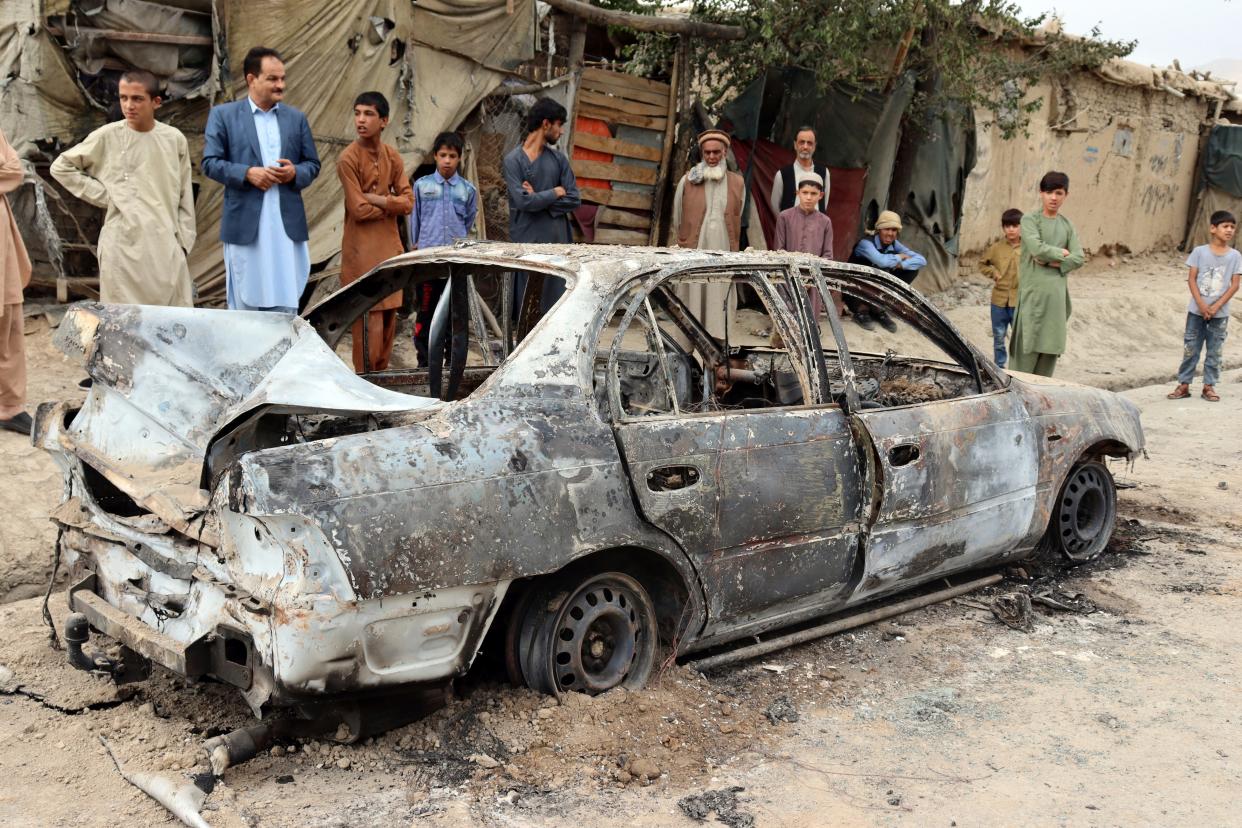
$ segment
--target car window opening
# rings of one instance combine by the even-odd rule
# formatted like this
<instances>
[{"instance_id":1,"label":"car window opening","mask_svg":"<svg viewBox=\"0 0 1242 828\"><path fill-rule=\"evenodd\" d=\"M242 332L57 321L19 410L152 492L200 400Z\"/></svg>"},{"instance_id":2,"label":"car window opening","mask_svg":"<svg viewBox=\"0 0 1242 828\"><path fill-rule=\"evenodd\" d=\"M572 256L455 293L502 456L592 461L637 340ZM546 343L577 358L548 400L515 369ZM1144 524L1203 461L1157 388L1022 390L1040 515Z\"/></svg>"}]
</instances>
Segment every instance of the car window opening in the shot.
<instances>
[{"instance_id":1,"label":"car window opening","mask_svg":"<svg viewBox=\"0 0 1242 828\"><path fill-rule=\"evenodd\" d=\"M382 286L386 296L392 288L405 294L399 317L397 339L389 367L360 374L374 385L409 395L449 401L463 399L479 388L526 338L568 286L565 279L554 275L477 263L453 263L440 269L451 273L451 277L425 275L425 269L413 268L405 270L405 278ZM344 362L350 365L356 323L364 319L369 306L343 326L344 331L335 342L334 349Z\"/></svg>"},{"instance_id":2,"label":"car window opening","mask_svg":"<svg viewBox=\"0 0 1242 828\"><path fill-rule=\"evenodd\" d=\"M897 332L864 330L848 317L837 319L852 366L859 408L872 409L926 403L969 396L999 387L989 375L980 374L969 351L955 354L946 345L954 340L920 309L902 296L825 274L822 291L810 271L791 276L782 271L752 273L696 274L670 278L653 287L633 287L616 304L600 337L594 367L597 404L604 416L610 415L609 384L614 382L620 417L628 418L798 406L815 401L807 386L826 386L820 396L825 403L844 405L846 386L838 338L833 331L828 309L867 303L899 320ZM818 346L824 362L804 373L801 356ZM637 312L623 325L628 309L640 301L650 306L650 312ZM783 337L805 338L792 350ZM610 353L615 350L615 368L610 370ZM815 326L799 323L815 317Z\"/></svg>"},{"instance_id":3,"label":"car window opening","mask_svg":"<svg viewBox=\"0 0 1242 828\"><path fill-rule=\"evenodd\" d=\"M831 294L839 294L846 309L864 304L884 311L897 325L894 333L876 325L874 330L865 330L848 315L841 322L841 331L849 355L862 409L883 408L932 402L969 396L999 387L987 374L980 374L969 351L954 354L945 345L954 341L946 330L902 296L825 274L824 284ZM818 322L820 340L831 379L834 371L840 372L838 344L827 319L824 315ZM817 297L820 291L817 286L813 291Z\"/></svg>"},{"instance_id":4,"label":"car window opening","mask_svg":"<svg viewBox=\"0 0 1242 828\"><path fill-rule=\"evenodd\" d=\"M633 288L618 301L600 336L594 366L597 403L606 417L610 409L609 384L613 384L622 416L627 418L671 414L694 414L803 405L808 397L806 374L800 353L791 353L783 341L797 329L787 306L780 304L762 272L676 276L651 288Z\"/></svg>"}]
</instances>

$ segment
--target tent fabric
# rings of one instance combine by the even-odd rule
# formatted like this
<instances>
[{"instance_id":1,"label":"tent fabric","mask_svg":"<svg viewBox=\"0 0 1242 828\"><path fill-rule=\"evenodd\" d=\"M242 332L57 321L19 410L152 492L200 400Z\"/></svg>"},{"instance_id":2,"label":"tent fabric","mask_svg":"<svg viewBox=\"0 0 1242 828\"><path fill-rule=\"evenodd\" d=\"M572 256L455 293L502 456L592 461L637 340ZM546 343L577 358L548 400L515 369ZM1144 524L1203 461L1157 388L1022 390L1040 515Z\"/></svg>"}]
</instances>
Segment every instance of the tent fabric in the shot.
<instances>
[{"instance_id":1,"label":"tent fabric","mask_svg":"<svg viewBox=\"0 0 1242 828\"><path fill-rule=\"evenodd\" d=\"M1237 198L1242 198L1242 125L1217 125L1212 128L1204 152L1202 168L1202 186L1212 187L1223 191Z\"/></svg>"},{"instance_id":2,"label":"tent fabric","mask_svg":"<svg viewBox=\"0 0 1242 828\"><path fill-rule=\"evenodd\" d=\"M958 244L966 182L975 161L975 127L972 113L961 122L951 117L940 117L922 125L923 135L915 154L912 182L904 205L889 205L903 215L902 243L923 254L928 260L915 282L915 287L925 293L949 289L958 279L957 264Z\"/></svg>"},{"instance_id":3,"label":"tent fabric","mask_svg":"<svg viewBox=\"0 0 1242 828\"><path fill-rule=\"evenodd\" d=\"M1228 192L1214 187L1208 187L1199 196L1192 211L1190 229L1182 248L1187 251L1210 242L1210 217L1215 211L1226 210L1237 216L1242 216L1242 197L1235 196ZM1232 246L1237 247L1239 243L1236 235Z\"/></svg>"},{"instance_id":4,"label":"tent fabric","mask_svg":"<svg viewBox=\"0 0 1242 828\"><path fill-rule=\"evenodd\" d=\"M72 66L42 25L40 0L3 0L0 4L0 124L18 155L29 160L38 156L36 140L49 140L70 143L84 136L86 132L102 123L102 116L92 118L88 101L76 83Z\"/></svg>"},{"instance_id":5,"label":"tent fabric","mask_svg":"<svg viewBox=\"0 0 1242 828\"><path fill-rule=\"evenodd\" d=\"M1187 235L1182 245L1185 250L1207 243L1209 239L1210 217L1215 211L1226 210L1237 216L1242 214L1242 126L1219 124L1212 127L1201 157L1198 190L1190 214Z\"/></svg>"},{"instance_id":6,"label":"tent fabric","mask_svg":"<svg viewBox=\"0 0 1242 828\"><path fill-rule=\"evenodd\" d=\"M146 0L105 0L96 13L89 15L90 27L74 27L65 33L71 58L87 74L98 74L104 69L106 59L114 57L136 67L148 70L162 78L174 77L183 66L188 70L180 80L194 87L206 81L210 73L212 53L210 47L186 47L171 44L109 40L95 30L102 29L182 35L208 36L212 34L211 15Z\"/></svg>"},{"instance_id":7,"label":"tent fabric","mask_svg":"<svg viewBox=\"0 0 1242 828\"><path fill-rule=\"evenodd\" d=\"M537 18L535 3L531 1L513 3L509 0L418 0L414 5L414 26L409 34L414 41L439 50L464 57L489 68L512 71L521 64L534 58Z\"/></svg>"}]
</instances>

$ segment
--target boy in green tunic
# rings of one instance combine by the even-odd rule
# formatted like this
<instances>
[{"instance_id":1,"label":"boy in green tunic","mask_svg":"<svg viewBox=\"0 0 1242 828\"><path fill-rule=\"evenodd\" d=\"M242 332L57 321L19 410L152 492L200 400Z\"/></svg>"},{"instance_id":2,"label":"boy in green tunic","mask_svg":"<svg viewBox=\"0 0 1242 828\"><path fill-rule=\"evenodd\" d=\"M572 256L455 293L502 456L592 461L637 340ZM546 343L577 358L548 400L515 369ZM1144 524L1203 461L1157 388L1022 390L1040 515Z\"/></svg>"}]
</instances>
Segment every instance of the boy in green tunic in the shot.
<instances>
[{"instance_id":1,"label":"boy in green tunic","mask_svg":"<svg viewBox=\"0 0 1242 828\"><path fill-rule=\"evenodd\" d=\"M1052 171L1044 175L1039 184L1042 209L1037 213L1028 213L1021 219L1021 253L1017 309L1010 345L1010 370L1052 377L1059 355L1065 351L1067 321L1071 310L1067 279L1068 273L1084 264L1084 255L1074 227L1059 211L1067 195L1069 182L1066 173Z\"/></svg>"}]
</instances>

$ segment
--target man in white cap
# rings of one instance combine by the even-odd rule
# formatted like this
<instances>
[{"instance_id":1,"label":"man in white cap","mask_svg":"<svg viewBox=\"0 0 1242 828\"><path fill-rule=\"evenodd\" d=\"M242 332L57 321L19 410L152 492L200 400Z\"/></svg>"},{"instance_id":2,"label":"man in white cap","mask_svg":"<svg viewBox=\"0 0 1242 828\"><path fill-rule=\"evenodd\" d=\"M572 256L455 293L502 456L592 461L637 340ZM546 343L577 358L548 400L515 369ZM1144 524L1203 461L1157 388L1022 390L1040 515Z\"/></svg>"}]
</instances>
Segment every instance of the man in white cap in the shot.
<instances>
[{"instance_id":1,"label":"man in white cap","mask_svg":"<svg viewBox=\"0 0 1242 828\"><path fill-rule=\"evenodd\" d=\"M699 134L697 141L702 159L683 176L676 187L672 215L672 237L678 247L711 250L738 251L741 245L742 213L747 208L749 234L748 245L755 249L767 249L754 202L747 199L745 181L742 175L728 170L726 160L731 141L728 134L718 129L709 129ZM723 309L727 288L723 285L708 285L681 298L712 333L723 332Z\"/></svg>"},{"instance_id":2,"label":"man in white cap","mask_svg":"<svg viewBox=\"0 0 1242 828\"><path fill-rule=\"evenodd\" d=\"M811 173L799 181L796 192L796 204L778 214L775 232L774 249L806 253L828 260L833 260L833 225L831 219L818 208L823 195L824 184L817 173ZM821 300L817 290L811 290L811 304L814 315L818 320L821 309ZM840 316L844 310L839 292L834 290L832 298Z\"/></svg>"},{"instance_id":3,"label":"man in white cap","mask_svg":"<svg viewBox=\"0 0 1242 828\"><path fill-rule=\"evenodd\" d=\"M908 284L912 283L918 272L927 263L924 257L899 242L897 238L902 228L900 216L895 212L886 210L880 213L872 231L858 242L850 259L852 263L864 264L891 274ZM888 331L896 332L896 324L883 309L873 307L860 300L847 297L846 302L855 321L866 330L873 330L876 321Z\"/></svg>"}]
</instances>

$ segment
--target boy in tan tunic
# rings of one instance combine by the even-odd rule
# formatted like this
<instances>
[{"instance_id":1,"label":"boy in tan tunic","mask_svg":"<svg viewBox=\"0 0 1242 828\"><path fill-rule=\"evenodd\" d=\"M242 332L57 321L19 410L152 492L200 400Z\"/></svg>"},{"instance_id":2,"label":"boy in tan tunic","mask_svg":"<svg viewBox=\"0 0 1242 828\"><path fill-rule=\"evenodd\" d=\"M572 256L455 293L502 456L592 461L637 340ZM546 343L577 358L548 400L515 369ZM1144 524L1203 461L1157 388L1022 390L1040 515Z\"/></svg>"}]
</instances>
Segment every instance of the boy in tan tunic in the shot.
<instances>
[{"instance_id":1,"label":"boy in tan tunic","mask_svg":"<svg viewBox=\"0 0 1242 828\"><path fill-rule=\"evenodd\" d=\"M1003 212L1001 219L1003 238L993 243L985 252L979 262L981 273L993 281L990 312L993 337L994 359L998 367L1004 368L1007 361L1006 338L1016 312L1019 274L1022 211L1012 208Z\"/></svg>"},{"instance_id":2,"label":"boy in tan tunic","mask_svg":"<svg viewBox=\"0 0 1242 828\"><path fill-rule=\"evenodd\" d=\"M30 434L32 420L24 408L26 401L26 369L23 338L23 290L30 280L31 264L5 194L20 188L24 178L23 167L16 153L0 130L0 429Z\"/></svg>"},{"instance_id":3,"label":"boy in tan tunic","mask_svg":"<svg viewBox=\"0 0 1242 828\"><path fill-rule=\"evenodd\" d=\"M75 196L107 211L97 246L100 276L100 293L102 302L182 306L192 306L192 288L186 256L197 238L188 144L181 131L155 120L155 111L162 103L154 75L136 69L120 76L119 97L124 120L96 129L85 140L61 154L50 167L53 177Z\"/></svg>"},{"instance_id":4,"label":"boy in tan tunic","mask_svg":"<svg viewBox=\"0 0 1242 828\"><path fill-rule=\"evenodd\" d=\"M412 188L404 173L402 158L396 149L382 142L382 132L388 123L389 107L387 99L380 92L365 92L357 97L354 107L355 128L358 138L342 152L336 167L345 197L345 221L342 241L341 282L345 285L364 275L383 261L404 252L397 224L397 217L409 215L413 208ZM384 370L388 367L396 333L397 311L402 303L402 294L398 291L378 303L352 327L354 368L359 372Z\"/></svg>"}]
</instances>

